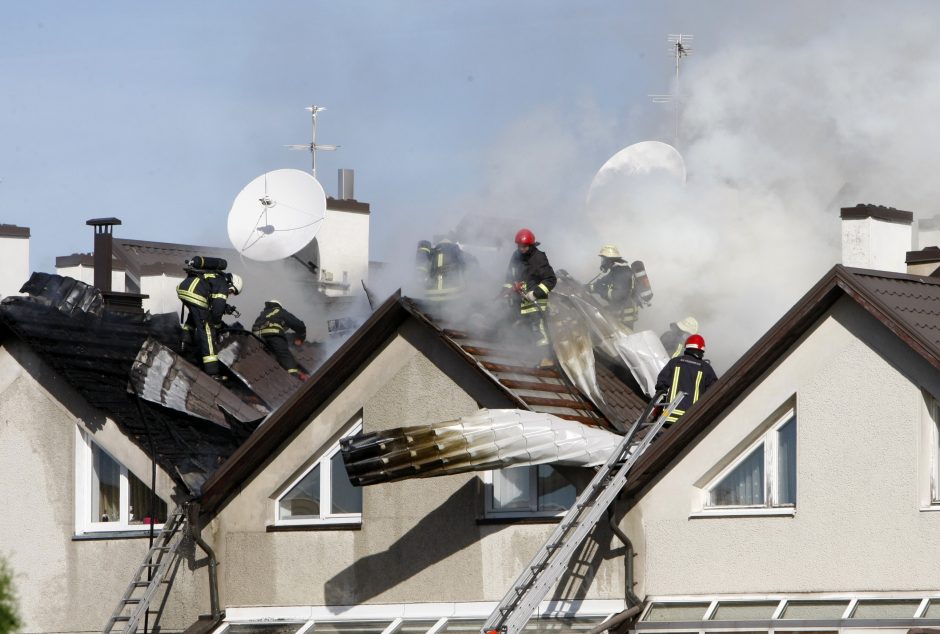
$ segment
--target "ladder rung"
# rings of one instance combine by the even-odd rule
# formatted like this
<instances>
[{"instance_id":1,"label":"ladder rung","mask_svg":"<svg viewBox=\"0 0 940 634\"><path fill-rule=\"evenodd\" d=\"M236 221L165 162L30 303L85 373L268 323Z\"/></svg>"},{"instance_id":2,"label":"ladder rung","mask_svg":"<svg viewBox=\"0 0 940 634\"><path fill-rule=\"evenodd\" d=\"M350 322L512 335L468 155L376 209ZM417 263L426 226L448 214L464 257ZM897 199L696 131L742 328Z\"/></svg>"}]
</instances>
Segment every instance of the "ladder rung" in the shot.
<instances>
[{"instance_id":1,"label":"ladder rung","mask_svg":"<svg viewBox=\"0 0 940 634\"><path fill-rule=\"evenodd\" d=\"M119 615L121 616L115 616L111 619L115 622L125 622L130 621L131 616Z\"/></svg>"},{"instance_id":2,"label":"ladder rung","mask_svg":"<svg viewBox=\"0 0 940 634\"><path fill-rule=\"evenodd\" d=\"M140 598L129 598L123 600L123 603L128 604L138 604L140 603L142 599Z\"/></svg>"}]
</instances>

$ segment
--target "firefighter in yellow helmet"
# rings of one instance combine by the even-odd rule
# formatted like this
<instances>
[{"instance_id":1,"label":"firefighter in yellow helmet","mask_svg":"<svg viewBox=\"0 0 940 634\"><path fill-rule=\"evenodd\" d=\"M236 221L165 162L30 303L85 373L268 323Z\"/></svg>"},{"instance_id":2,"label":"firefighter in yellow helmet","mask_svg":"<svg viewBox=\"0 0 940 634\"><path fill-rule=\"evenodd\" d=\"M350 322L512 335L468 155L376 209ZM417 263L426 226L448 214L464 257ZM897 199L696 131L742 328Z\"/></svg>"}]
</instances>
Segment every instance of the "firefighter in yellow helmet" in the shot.
<instances>
[{"instance_id":1,"label":"firefighter in yellow helmet","mask_svg":"<svg viewBox=\"0 0 940 634\"><path fill-rule=\"evenodd\" d=\"M186 316L183 320L184 342L184 351L189 343L194 343L204 370L208 374L214 377L220 377L220 366L217 355L219 334L223 325L222 318L226 313L238 317L238 311L226 302L230 294L240 294L243 286L242 278L236 274L224 272L227 264L223 258L196 257L189 261L185 270L188 275L177 287L177 293Z\"/></svg>"},{"instance_id":2,"label":"firefighter in yellow helmet","mask_svg":"<svg viewBox=\"0 0 940 634\"><path fill-rule=\"evenodd\" d=\"M689 336L697 333L699 326L697 321L693 316L688 316L676 322L672 322L668 331L662 334L660 338L666 352L671 357L676 357L682 354L684 350L686 341Z\"/></svg>"},{"instance_id":3,"label":"firefighter in yellow helmet","mask_svg":"<svg viewBox=\"0 0 940 634\"><path fill-rule=\"evenodd\" d=\"M598 255L601 259L600 268L602 276L588 284L588 291L601 297L607 301L610 308L624 325L632 329L637 320L640 303L637 297L637 278L629 262L622 258L618 248L614 245L603 245Z\"/></svg>"}]
</instances>

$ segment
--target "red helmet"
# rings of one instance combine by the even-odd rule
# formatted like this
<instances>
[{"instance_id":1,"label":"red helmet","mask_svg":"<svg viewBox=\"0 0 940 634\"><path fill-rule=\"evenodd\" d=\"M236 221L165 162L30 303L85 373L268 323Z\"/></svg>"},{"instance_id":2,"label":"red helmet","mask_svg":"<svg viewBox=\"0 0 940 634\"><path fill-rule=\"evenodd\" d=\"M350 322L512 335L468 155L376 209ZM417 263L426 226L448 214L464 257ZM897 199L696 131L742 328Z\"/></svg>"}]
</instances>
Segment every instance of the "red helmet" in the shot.
<instances>
[{"instance_id":1,"label":"red helmet","mask_svg":"<svg viewBox=\"0 0 940 634\"><path fill-rule=\"evenodd\" d=\"M532 231L526 228L522 228L516 233L515 238L515 243L518 245L522 244L527 245L531 245L535 244L535 237Z\"/></svg>"},{"instance_id":2,"label":"red helmet","mask_svg":"<svg viewBox=\"0 0 940 634\"><path fill-rule=\"evenodd\" d=\"M686 348L692 348L704 351L705 347L705 342L702 336L698 334L693 334L687 338L685 345Z\"/></svg>"}]
</instances>

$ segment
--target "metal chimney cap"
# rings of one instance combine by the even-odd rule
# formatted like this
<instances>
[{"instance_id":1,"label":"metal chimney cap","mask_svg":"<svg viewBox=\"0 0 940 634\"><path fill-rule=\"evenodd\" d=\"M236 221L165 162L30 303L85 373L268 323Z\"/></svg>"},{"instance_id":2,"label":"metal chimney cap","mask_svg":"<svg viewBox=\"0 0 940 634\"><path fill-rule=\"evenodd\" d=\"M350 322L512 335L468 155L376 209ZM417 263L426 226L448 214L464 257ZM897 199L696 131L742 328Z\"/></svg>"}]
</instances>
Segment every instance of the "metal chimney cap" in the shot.
<instances>
[{"instance_id":1,"label":"metal chimney cap","mask_svg":"<svg viewBox=\"0 0 940 634\"><path fill-rule=\"evenodd\" d=\"M100 226L119 225L123 224L121 220L117 218L112 217L110 218L103 218L91 219L86 221L86 225L93 226Z\"/></svg>"}]
</instances>

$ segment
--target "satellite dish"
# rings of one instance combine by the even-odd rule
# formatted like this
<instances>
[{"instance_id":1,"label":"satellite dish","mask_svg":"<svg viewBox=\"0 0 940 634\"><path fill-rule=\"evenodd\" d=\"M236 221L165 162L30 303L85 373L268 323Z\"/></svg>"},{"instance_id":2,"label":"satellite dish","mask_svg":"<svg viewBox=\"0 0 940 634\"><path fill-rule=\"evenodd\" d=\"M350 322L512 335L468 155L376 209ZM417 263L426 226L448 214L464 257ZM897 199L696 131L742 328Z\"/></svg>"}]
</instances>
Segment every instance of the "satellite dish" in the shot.
<instances>
[{"instance_id":1,"label":"satellite dish","mask_svg":"<svg viewBox=\"0 0 940 634\"><path fill-rule=\"evenodd\" d=\"M231 243L242 255L253 260L270 261L286 258L300 250L314 239L325 217L326 207L326 195L320 183L307 172L293 169L281 169L266 173L256 178L243 188L236 198L228 217L228 232Z\"/></svg>"},{"instance_id":2,"label":"satellite dish","mask_svg":"<svg viewBox=\"0 0 940 634\"><path fill-rule=\"evenodd\" d=\"M588 194L588 204L599 202L602 197L614 200L637 193L637 189L683 186L686 180L686 170L684 160L679 151L671 145L657 141L644 141L627 146L618 152L607 161L596 174L591 183Z\"/></svg>"}]
</instances>

